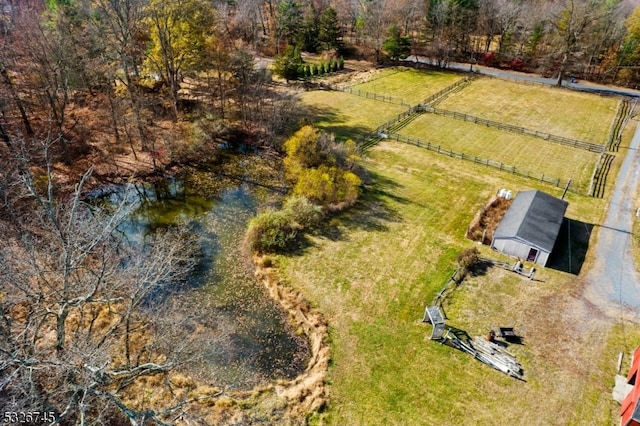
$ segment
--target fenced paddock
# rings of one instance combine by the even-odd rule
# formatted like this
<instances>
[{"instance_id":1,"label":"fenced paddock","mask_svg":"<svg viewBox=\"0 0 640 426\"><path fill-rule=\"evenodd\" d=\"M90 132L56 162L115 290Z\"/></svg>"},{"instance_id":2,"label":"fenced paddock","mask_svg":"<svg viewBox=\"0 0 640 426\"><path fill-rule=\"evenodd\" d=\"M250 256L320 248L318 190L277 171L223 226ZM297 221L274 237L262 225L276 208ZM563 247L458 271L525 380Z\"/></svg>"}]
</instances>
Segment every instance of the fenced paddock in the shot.
<instances>
[{"instance_id":1,"label":"fenced paddock","mask_svg":"<svg viewBox=\"0 0 640 426\"><path fill-rule=\"evenodd\" d=\"M380 95L402 99L406 104L415 105L421 102L435 93L451 85L457 81L464 79L464 75L437 71L423 70L418 70L410 68L395 68L381 71L381 76L370 81L349 87L353 90L374 93Z\"/></svg>"},{"instance_id":2,"label":"fenced paddock","mask_svg":"<svg viewBox=\"0 0 640 426\"><path fill-rule=\"evenodd\" d=\"M472 158L485 159L498 164L503 164L521 170L532 171L544 181L565 181L571 178L574 191L587 194L595 165L600 157L598 153L549 142L530 135L509 133L496 128L479 126L471 122L465 122L438 115L424 113L417 116L405 126L396 131L402 136L429 142L443 150L448 150Z\"/></svg>"},{"instance_id":3,"label":"fenced paddock","mask_svg":"<svg viewBox=\"0 0 640 426\"><path fill-rule=\"evenodd\" d=\"M364 134L372 132L383 122L388 121L404 111L408 107L391 103L381 102L371 98L360 97L355 95L336 91L320 91L301 92L300 97L303 104L307 109L307 116L313 117L313 124L326 131L335 133L337 138L350 138L355 139Z\"/></svg>"},{"instance_id":4,"label":"fenced paddock","mask_svg":"<svg viewBox=\"0 0 640 426\"><path fill-rule=\"evenodd\" d=\"M497 122L453 111L430 107L424 107L425 111L431 113L490 127L509 132L519 134L525 134L539 138L550 142L564 145L579 149L583 149L598 153L604 152L605 148L604 145L587 142L555 135L545 132L529 129L519 126Z\"/></svg>"},{"instance_id":5,"label":"fenced paddock","mask_svg":"<svg viewBox=\"0 0 640 426\"><path fill-rule=\"evenodd\" d=\"M358 88L335 86L337 87L329 87L333 90L336 90L362 97L369 99L396 104L408 108L412 106L403 100L403 99L392 96L383 95L379 94L358 89Z\"/></svg>"},{"instance_id":6,"label":"fenced paddock","mask_svg":"<svg viewBox=\"0 0 640 426\"><path fill-rule=\"evenodd\" d=\"M606 145L611 124L615 118L618 104L618 98L597 95L545 86L530 85L499 79L477 78L462 90L443 100L437 107L444 109L552 134L569 138Z\"/></svg>"},{"instance_id":7,"label":"fenced paddock","mask_svg":"<svg viewBox=\"0 0 640 426\"><path fill-rule=\"evenodd\" d=\"M572 185L569 179L562 179L542 173L511 165L489 159L454 151L446 148L441 145L418 139L405 136L395 133L391 133L386 138L405 143L429 150L454 159L458 159L471 162L503 171L529 179L533 179L560 188L566 188L571 192L586 194L582 186L577 187Z\"/></svg>"},{"instance_id":8,"label":"fenced paddock","mask_svg":"<svg viewBox=\"0 0 640 426\"><path fill-rule=\"evenodd\" d=\"M571 191L601 197L609 167L596 169L600 152L604 150L612 126L616 119L619 100L613 98L533 85L525 85L502 80L471 79L459 74L393 68L377 72L371 81L346 87L307 92L300 95L315 125L336 135L340 139L351 138L360 143L363 151L380 140L377 135L399 135L437 146L441 153L449 151L449 157L481 164L556 186L562 187L571 179ZM572 111L571 128L553 133L553 127L540 125L542 118L553 121L558 126L565 126L549 105L551 97L560 98L564 111ZM589 123L599 129L600 144L592 131L589 139L577 139L574 122L586 117L597 122ZM467 98L469 91L477 90L478 84L492 95L489 103L480 97ZM466 99L461 109L468 109L470 113L452 110L448 104ZM528 118L517 123L510 122L519 114ZM414 100L410 108L406 90L410 90ZM594 99L597 105L594 113L584 106L593 106ZM495 83L504 86L504 91L491 85ZM497 120L486 117L494 112ZM446 94L433 100L434 94ZM539 103L546 103L541 111ZM497 114L492 108L502 109Z\"/></svg>"}]
</instances>

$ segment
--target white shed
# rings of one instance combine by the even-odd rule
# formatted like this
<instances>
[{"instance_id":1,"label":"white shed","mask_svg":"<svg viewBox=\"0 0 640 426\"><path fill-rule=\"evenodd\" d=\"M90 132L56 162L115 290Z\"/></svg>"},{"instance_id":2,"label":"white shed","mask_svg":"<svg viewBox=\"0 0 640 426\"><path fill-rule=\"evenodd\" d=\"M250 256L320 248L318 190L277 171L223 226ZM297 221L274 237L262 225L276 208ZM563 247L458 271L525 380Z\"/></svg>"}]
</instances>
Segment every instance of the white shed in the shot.
<instances>
[{"instance_id":1,"label":"white shed","mask_svg":"<svg viewBox=\"0 0 640 426\"><path fill-rule=\"evenodd\" d=\"M545 266L557 238L568 204L567 202L537 190L519 192L516 196L496 230L490 247L503 253Z\"/></svg>"}]
</instances>

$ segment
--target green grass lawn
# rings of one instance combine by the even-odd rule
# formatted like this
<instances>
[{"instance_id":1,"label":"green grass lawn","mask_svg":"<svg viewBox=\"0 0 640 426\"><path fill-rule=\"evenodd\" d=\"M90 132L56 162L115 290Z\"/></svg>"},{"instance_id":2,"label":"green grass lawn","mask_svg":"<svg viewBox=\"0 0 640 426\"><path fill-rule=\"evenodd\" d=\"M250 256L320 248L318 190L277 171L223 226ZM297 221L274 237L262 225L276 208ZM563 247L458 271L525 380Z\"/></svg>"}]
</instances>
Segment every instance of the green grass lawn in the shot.
<instances>
[{"instance_id":1,"label":"green grass lawn","mask_svg":"<svg viewBox=\"0 0 640 426\"><path fill-rule=\"evenodd\" d=\"M600 144L605 144L617 109L618 98L601 96L564 89L525 84L497 79L478 78L461 91L453 94L443 101L438 107L553 134Z\"/></svg>"},{"instance_id":2,"label":"green grass lawn","mask_svg":"<svg viewBox=\"0 0 640 426\"><path fill-rule=\"evenodd\" d=\"M586 194L599 154L545 141L531 136L515 134L484 126L426 113L419 116L398 132L403 135L420 139L453 151L503 163L521 170L534 172L565 181L572 178L572 189Z\"/></svg>"},{"instance_id":3,"label":"green grass lawn","mask_svg":"<svg viewBox=\"0 0 640 426\"><path fill-rule=\"evenodd\" d=\"M517 190L539 187L559 196L558 192L510 175L487 174L482 166L451 161L419 148L388 141L373 149L367 164L374 181L355 210L334 220L325 232L310 238L296 255L277 257L283 279L304 293L327 317L331 328L332 364L329 375L331 402L325 417L329 424L370 425L478 424L491 425L607 424L615 415L616 406L610 401L610 388L616 360L601 335L580 335L580 323L566 318L565 309L573 309L573 295L581 283L573 275L542 269L533 282L500 270L489 270L486 275L469 279L445 306L449 324L467 330L470 335L482 335L497 325L515 325L525 336L525 345L510 347L524 366L527 382L519 382L485 366L468 355L428 340L432 328L420 322L426 302L431 301L455 268L455 254L472 244L462 237L475 212L502 186ZM590 223L599 223L604 201L571 195L568 216ZM495 257L486 247L483 254Z\"/></svg>"},{"instance_id":4,"label":"green grass lawn","mask_svg":"<svg viewBox=\"0 0 640 426\"><path fill-rule=\"evenodd\" d=\"M549 185L386 139L370 151L365 162L372 179L356 208L333 219L325 229L308 238L294 254L275 258L283 279L324 312L330 325L332 360L328 381L331 398L328 408L311 420L332 425L427 425L435 424L519 425L616 425L619 407L610 397L619 351L629 354L640 341L640 329L625 323L595 320L592 312L578 300L583 278L547 268L539 269L534 282L492 267L485 273L468 279L445 304L449 325L468 331L471 336L483 335L496 326L514 326L525 338L525 344L508 347L523 365L527 382L516 381L456 350L430 341L431 326L420 323L426 303L431 302L455 269L457 253L473 244L464 238L466 228L476 212L502 187L513 190L540 189L559 197L562 190ZM563 135L603 143L618 104L615 99L493 80L479 80L447 100L441 107ZM422 115L402 132L433 142L452 144L450 148L490 159L588 183L596 155L587 152L432 115ZM301 98L320 127L345 135L371 130L403 110L399 107L342 93L324 91L304 93ZM567 193L567 218L587 224L601 224L608 201ZM368 83L371 91L397 97L397 93L379 92L392 78L411 86L412 73L384 70L385 74ZM494 85L490 102L466 91ZM496 257L496 253L482 246L483 256ZM622 157L618 154L611 171L617 172ZM608 195L615 177L613 173L607 181ZM536 107L522 109L523 102ZM589 242L595 244L596 231ZM593 254L588 253L585 268Z\"/></svg>"},{"instance_id":5,"label":"green grass lawn","mask_svg":"<svg viewBox=\"0 0 640 426\"><path fill-rule=\"evenodd\" d=\"M302 104L307 110L307 114L311 123L324 130L335 134L338 139L356 138L361 135L372 132L381 124L395 117L407 109L399 105L372 100L341 92L325 91L310 91L302 93L300 97Z\"/></svg>"},{"instance_id":6,"label":"green grass lawn","mask_svg":"<svg viewBox=\"0 0 640 426\"><path fill-rule=\"evenodd\" d=\"M381 71L370 81L352 86L353 90L360 90L401 99L406 103L413 105L420 103L425 99L457 81L463 79L464 75L438 71L426 70L420 70L409 68L390 68Z\"/></svg>"}]
</instances>

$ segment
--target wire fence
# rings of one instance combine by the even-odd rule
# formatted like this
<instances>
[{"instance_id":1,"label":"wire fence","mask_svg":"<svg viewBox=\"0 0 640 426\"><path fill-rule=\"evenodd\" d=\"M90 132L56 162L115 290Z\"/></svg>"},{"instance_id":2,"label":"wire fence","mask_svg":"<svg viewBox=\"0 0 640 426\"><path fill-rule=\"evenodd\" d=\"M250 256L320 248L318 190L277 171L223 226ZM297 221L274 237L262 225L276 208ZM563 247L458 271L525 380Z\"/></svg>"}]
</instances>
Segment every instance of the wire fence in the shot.
<instances>
[{"instance_id":1,"label":"wire fence","mask_svg":"<svg viewBox=\"0 0 640 426\"><path fill-rule=\"evenodd\" d=\"M412 107L406 111L397 115L394 119L392 119L381 125L373 132L375 136L382 133L385 133L395 125L401 123L405 120L412 115L423 112L423 108L420 104L416 106Z\"/></svg>"},{"instance_id":2,"label":"wire fence","mask_svg":"<svg viewBox=\"0 0 640 426\"><path fill-rule=\"evenodd\" d=\"M594 169L589 186L588 193L591 197L598 198L603 198L604 196L608 174L611 168L615 156L606 152L600 153L600 155Z\"/></svg>"},{"instance_id":3,"label":"wire fence","mask_svg":"<svg viewBox=\"0 0 640 426\"><path fill-rule=\"evenodd\" d=\"M618 152L621 143L623 131L632 117L638 101L636 98L632 106L629 98L625 98L620 101L616 112L616 116L612 124L609 134L607 148L609 151Z\"/></svg>"},{"instance_id":4,"label":"wire fence","mask_svg":"<svg viewBox=\"0 0 640 426\"><path fill-rule=\"evenodd\" d=\"M423 111L456 119L483 125L518 134L528 135L556 143L572 147L586 150L592 152L601 153L605 151L605 146L603 145L582 141L535 130L500 122L490 120L453 111L446 110L424 105Z\"/></svg>"}]
</instances>

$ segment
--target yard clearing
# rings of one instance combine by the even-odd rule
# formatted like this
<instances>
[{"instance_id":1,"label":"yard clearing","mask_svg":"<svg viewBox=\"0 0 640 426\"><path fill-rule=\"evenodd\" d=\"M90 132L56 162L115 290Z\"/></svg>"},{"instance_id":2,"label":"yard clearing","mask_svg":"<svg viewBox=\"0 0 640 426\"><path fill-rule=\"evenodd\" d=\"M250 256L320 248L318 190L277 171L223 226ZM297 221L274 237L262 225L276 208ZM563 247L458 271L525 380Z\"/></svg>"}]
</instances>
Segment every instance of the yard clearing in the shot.
<instances>
[{"instance_id":1,"label":"yard clearing","mask_svg":"<svg viewBox=\"0 0 640 426\"><path fill-rule=\"evenodd\" d=\"M338 139L346 139L351 138L355 140L359 137L372 132L382 123L395 117L407 108L402 106L364 98L342 92L326 91L310 91L300 94L301 103L307 108L307 116L311 117L311 123L321 129L335 134Z\"/></svg>"},{"instance_id":2,"label":"yard clearing","mask_svg":"<svg viewBox=\"0 0 640 426\"><path fill-rule=\"evenodd\" d=\"M330 400L327 410L312 417L311 424L390 425L459 424L496 425L605 425L618 423L619 405L610 399L619 351L626 354L621 374L625 374L630 354L640 342L640 330L624 320L609 318L583 298L584 277L548 268L539 268L533 281L495 267L468 278L444 304L448 325L464 330L471 336L483 336L496 327L513 327L524 339L524 344L508 346L523 366L527 382L511 379L461 352L429 340L432 326L420 323L425 307L443 287L456 267L456 254L474 244L463 237L475 213L502 187L515 191L538 189L559 197L561 188L388 139L369 150L365 163L372 180L357 206L302 243L296 253L275 258L282 279L326 315L330 327L331 361L328 380ZM505 81L480 79L444 100L439 107L564 136L604 144L618 104L618 99ZM582 187L588 184L598 155L590 152L425 113L401 129L400 133L445 146L449 149L563 178L569 177ZM309 110L320 112L316 121L323 129L352 134L374 128L393 117L398 106L337 92L306 92L302 97ZM604 200L567 192L567 218L594 231L588 244L595 244L622 155L615 154ZM375 87L393 77L401 80L405 72L390 71L369 82L369 91L402 99L399 93ZM587 252L583 270L588 270L595 257L593 250ZM479 245L484 257L496 258L499 254ZM486 97L468 94L471 89L484 87ZM629 132L625 132L622 146L628 146ZM419 95L426 98L439 89Z\"/></svg>"},{"instance_id":3,"label":"yard clearing","mask_svg":"<svg viewBox=\"0 0 640 426\"><path fill-rule=\"evenodd\" d=\"M324 234L313 236L297 255L276 258L283 278L292 286L299 289L328 317L332 347L332 365L329 374L331 400L326 418L329 424L371 425L376 424L472 424L489 425L610 424L617 416L617 405L609 398L619 346L606 346L611 324L576 298L583 283L573 275L547 269L540 270L534 282L492 267L482 276L469 278L454 294L445 307L451 325L481 336L495 326L513 326L526 338L524 346L509 346L523 365L528 382L516 381L449 347L428 340L431 326L420 323L425 304L431 301L455 268L455 254L472 244L462 236L473 215L499 187L523 189L536 188L560 195L525 179L500 174L486 175L482 166L451 161L415 147L388 141L373 149L367 165L376 180L355 211L335 219ZM590 223L598 223L604 201L572 195L568 215ZM635 331L625 330L624 350L629 352L638 340L629 338ZM483 247L483 254L495 258L496 254Z\"/></svg>"},{"instance_id":4,"label":"yard clearing","mask_svg":"<svg viewBox=\"0 0 640 426\"><path fill-rule=\"evenodd\" d=\"M615 97L602 96L564 89L482 77L473 80L464 90L451 95L440 103L437 107L484 118L566 137L599 144L605 144L620 100Z\"/></svg>"}]
</instances>

